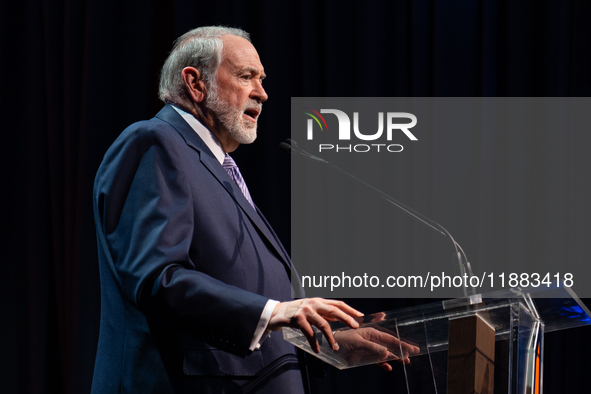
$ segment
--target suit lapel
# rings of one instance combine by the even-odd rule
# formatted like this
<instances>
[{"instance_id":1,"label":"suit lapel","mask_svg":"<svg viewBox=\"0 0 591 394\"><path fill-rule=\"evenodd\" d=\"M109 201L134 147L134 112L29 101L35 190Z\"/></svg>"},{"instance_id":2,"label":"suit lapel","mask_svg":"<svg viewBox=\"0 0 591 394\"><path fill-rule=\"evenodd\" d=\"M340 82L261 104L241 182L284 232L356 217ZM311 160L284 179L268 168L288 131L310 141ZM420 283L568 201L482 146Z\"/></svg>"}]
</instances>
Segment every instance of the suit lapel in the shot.
<instances>
[{"instance_id":1,"label":"suit lapel","mask_svg":"<svg viewBox=\"0 0 591 394\"><path fill-rule=\"evenodd\" d=\"M289 274L291 271L291 265L289 257L265 219L254 209L246 199L236 184L230 177L208 147L197 134L175 110L170 105L166 105L156 116L158 118L172 125L181 135L189 146L196 150L202 163L212 174L228 192L249 218L270 248L285 265Z\"/></svg>"}]
</instances>

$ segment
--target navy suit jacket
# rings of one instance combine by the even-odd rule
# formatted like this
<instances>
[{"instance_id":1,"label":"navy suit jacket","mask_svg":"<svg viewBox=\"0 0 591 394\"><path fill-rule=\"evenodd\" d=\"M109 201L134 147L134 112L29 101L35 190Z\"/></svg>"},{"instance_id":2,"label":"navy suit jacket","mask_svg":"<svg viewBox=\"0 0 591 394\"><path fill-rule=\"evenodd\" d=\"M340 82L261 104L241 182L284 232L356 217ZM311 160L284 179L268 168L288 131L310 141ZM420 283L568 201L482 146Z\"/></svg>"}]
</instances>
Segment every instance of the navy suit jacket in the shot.
<instances>
[{"instance_id":1,"label":"navy suit jacket","mask_svg":"<svg viewBox=\"0 0 591 394\"><path fill-rule=\"evenodd\" d=\"M301 378L293 346L283 340L280 332L273 333L257 351L250 352L248 348L265 304L269 298L282 301L291 299L290 275L292 262L265 218L247 202L239 189L201 139L173 108L167 105L153 119L133 124L122 133L106 153L96 177L94 188L94 211L98 242L102 305L100 333L92 389L93 394L111 393L290 392L301 392Z\"/></svg>"}]
</instances>

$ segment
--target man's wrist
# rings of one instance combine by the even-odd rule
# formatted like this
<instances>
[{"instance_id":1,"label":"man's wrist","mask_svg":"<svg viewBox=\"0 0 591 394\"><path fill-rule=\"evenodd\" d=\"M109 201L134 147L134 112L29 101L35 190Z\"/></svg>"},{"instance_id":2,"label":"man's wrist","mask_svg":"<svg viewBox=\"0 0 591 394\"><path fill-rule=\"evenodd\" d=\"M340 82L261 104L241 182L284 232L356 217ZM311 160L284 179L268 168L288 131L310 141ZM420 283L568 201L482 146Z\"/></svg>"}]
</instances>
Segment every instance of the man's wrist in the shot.
<instances>
[{"instance_id":1,"label":"man's wrist","mask_svg":"<svg viewBox=\"0 0 591 394\"><path fill-rule=\"evenodd\" d=\"M275 307L279 304L279 301L269 299L266 304L263 310L252 339L249 348L249 350L253 351L259 348L270 332L268 329L268 325Z\"/></svg>"}]
</instances>

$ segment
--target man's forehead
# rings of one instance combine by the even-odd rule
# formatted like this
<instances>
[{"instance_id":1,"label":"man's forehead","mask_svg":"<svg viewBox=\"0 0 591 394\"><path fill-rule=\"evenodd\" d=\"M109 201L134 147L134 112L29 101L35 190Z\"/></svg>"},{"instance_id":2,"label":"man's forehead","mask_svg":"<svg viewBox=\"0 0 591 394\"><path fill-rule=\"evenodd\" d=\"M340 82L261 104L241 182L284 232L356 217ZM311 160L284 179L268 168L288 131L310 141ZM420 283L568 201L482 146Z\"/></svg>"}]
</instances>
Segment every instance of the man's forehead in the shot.
<instances>
[{"instance_id":1,"label":"man's forehead","mask_svg":"<svg viewBox=\"0 0 591 394\"><path fill-rule=\"evenodd\" d=\"M222 39L224 43L223 56L222 63L226 63L233 68L241 70L242 69L250 71L257 71L262 74L264 74L264 70L257 52L253 45L247 40L241 37L232 35L224 35Z\"/></svg>"}]
</instances>

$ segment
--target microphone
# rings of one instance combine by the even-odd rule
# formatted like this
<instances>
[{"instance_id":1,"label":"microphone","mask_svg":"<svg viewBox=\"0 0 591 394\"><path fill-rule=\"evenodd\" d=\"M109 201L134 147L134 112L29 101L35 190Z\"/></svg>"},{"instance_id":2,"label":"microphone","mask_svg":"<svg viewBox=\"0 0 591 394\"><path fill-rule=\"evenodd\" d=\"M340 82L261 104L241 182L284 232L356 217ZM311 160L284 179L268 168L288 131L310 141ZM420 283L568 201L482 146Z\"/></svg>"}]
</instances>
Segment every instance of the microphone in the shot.
<instances>
[{"instance_id":1,"label":"microphone","mask_svg":"<svg viewBox=\"0 0 591 394\"><path fill-rule=\"evenodd\" d=\"M279 147L284 151L291 153L291 152L295 152L307 158L327 164L337 170L342 172L351 177L356 178L353 176L345 172L339 168L333 165L321 158L316 156L312 155L299 147L295 141L289 138L284 142L280 143ZM365 184L368 186L370 185Z\"/></svg>"},{"instance_id":2,"label":"microphone","mask_svg":"<svg viewBox=\"0 0 591 394\"><path fill-rule=\"evenodd\" d=\"M300 148L294 140L289 138L279 144L280 149L289 153L295 153L314 161L322 162L334 170L343 174L370 189L370 190L401 210L408 215L422 223L438 233L448 238L452 242L455 252L456 259L462 276L467 275L471 278L472 274L471 267L463 250L446 229L436 222L428 218L411 208L405 205L392 197L346 171L319 157L313 155ZM465 286L463 290L465 298L469 296ZM470 295L475 295L475 290L470 287Z\"/></svg>"},{"instance_id":3,"label":"microphone","mask_svg":"<svg viewBox=\"0 0 591 394\"><path fill-rule=\"evenodd\" d=\"M289 153L291 152L291 145L285 142L281 142L279 145L279 147L281 150L286 152Z\"/></svg>"}]
</instances>

